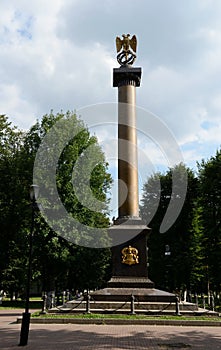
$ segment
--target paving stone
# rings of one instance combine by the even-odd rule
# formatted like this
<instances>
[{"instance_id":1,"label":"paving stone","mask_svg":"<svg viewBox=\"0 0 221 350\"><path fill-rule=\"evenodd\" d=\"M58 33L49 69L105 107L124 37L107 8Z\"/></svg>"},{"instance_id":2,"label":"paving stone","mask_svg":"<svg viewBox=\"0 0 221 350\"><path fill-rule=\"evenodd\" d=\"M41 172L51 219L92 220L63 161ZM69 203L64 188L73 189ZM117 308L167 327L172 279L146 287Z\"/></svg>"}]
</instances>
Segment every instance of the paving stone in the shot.
<instances>
[{"instance_id":1,"label":"paving stone","mask_svg":"<svg viewBox=\"0 0 221 350\"><path fill-rule=\"evenodd\" d=\"M31 324L28 344L24 349L31 350L112 350L147 350L181 349L216 350L221 349L221 327L215 327L158 326L148 325L104 325L48 324ZM0 350L11 350L18 349L18 345L21 325L15 323L16 317L21 315L21 310L16 312L13 310L9 312L0 311Z\"/></svg>"}]
</instances>

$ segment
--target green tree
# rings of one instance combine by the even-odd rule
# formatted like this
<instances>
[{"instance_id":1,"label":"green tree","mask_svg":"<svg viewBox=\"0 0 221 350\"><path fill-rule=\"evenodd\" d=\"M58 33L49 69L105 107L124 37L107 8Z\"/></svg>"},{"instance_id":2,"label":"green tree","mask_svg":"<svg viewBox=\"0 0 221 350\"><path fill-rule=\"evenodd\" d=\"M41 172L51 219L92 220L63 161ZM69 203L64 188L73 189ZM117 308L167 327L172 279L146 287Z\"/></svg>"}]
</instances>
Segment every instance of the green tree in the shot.
<instances>
[{"instance_id":1,"label":"green tree","mask_svg":"<svg viewBox=\"0 0 221 350\"><path fill-rule=\"evenodd\" d=\"M220 291L221 287L221 150L218 150L215 156L211 157L208 161L202 160L202 162L198 165L199 173L200 193L199 204L202 209L201 216L201 220L204 234L205 252L205 268L207 271L206 277L211 289Z\"/></svg>"},{"instance_id":2,"label":"green tree","mask_svg":"<svg viewBox=\"0 0 221 350\"><path fill-rule=\"evenodd\" d=\"M36 260L41 261L42 268L40 275L44 276L44 284L51 289L55 287L60 288L62 284L70 289L97 286L104 282L108 263L109 265L110 254L108 249L101 249L97 250L81 247L75 243L89 246L93 239L86 227L108 227L109 221L107 216L108 208L107 192L111 182L111 178L107 171L107 164L103 153L98 145L96 137L92 137L82 121L78 120L75 114L68 112L66 114L48 115L44 116L40 124L38 123L30 130L24 147L28 150L33 150L34 155L39 152L41 159L41 165L38 175L42 186L41 191L47 194L43 200L44 211L54 209L56 214L53 219L60 234L70 242L65 242L41 220L39 224L39 231L44 234L42 247L44 254ZM67 211L75 218L76 222L81 224L80 228L71 227L71 234L68 230L69 222L60 217L59 206L56 201L50 203L50 196L53 186L50 169L55 157L54 148L61 149L56 166L56 183L61 200ZM39 145L53 129L55 133L39 151ZM85 186L88 182L89 176L89 186ZM94 201L94 195L98 201ZM89 193L92 192L92 199ZM36 250L36 257L39 252Z\"/></svg>"},{"instance_id":3,"label":"green tree","mask_svg":"<svg viewBox=\"0 0 221 350\"><path fill-rule=\"evenodd\" d=\"M203 215L203 210L200 206L197 198L196 204L193 210L192 231L192 237L190 251L190 259L192 267L191 266L190 283L196 293L202 293L208 292L208 267L207 263L206 252L207 248L202 219Z\"/></svg>"},{"instance_id":4,"label":"green tree","mask_svg":"<svg viewBox=\"0 0 221 350\"><path fill-rule=\"evenodd\" d=\"M149 249L149 274L151 279L155 282L157 287L167 289L171 291L177 289L184 287L190 288L190 278L191 268L190 251L192 236L191 229L191 225L193 217L193 213L194 203L197 197L197 179L192 171L183 164L180 164L170 169L165 174L157 173L150 177L145 184L143 190L143 196L141 208L141 213L142 217L152 229L148 243ZM174 197L174 193L172 193L172 180L175 175L178 180L176 186L176 193L179 194L179 185L182 194L182 182L186 173L188 177L188 184L184 204L178 217L171 227L164 233L160 233L160 227L169 204ZM152 219L152 211L153 207L155 214ZM171 204L176 205L175 201Z\"/></svg>"},{"instance_id":5,"label":"green tree","mask_svg":"<svg viewBox=\"0 0 221 350\"><path fill-rule=\"evenodd\" d=\"M25 251L26 239L26 232L25 227L26 223L27 201L27 197L25 191L25 185L22 181L22 176L23 167L20 162L20 154L23 144L24 138L24 134L15 127L13 127L6 116L2 115L0 117L0 171L1 175L0 190L0 237L1 241L0 250L0 280L1 288L8 290L12 297L12 291L16 292L24 286L24 274L23 272L24 256L21 256L20 252Z\"/></svg>"},{"instance_id":6,"label":"green tree","mask_svg":"<svg viewBox=\"0 0 221 350\"><path fill-rule=\"evenodd\" d=\"M5 230L0 232L4 243L1 247L6 252L1 267L1 284L8 292L17 288L21 291L24 287L25 279L24 273L19 274L19 269L24 272L24 268L27 263L27 257L28 237L30 230L31 211L29 199L29 187L32 182L33 168L36 155L45 137L53 126L56 130L57 123L66 119L72 127L73 135L63 149L58 160L56 172L56 184L60 197L68 212L80 222L85 224L85 236L80 232L76 232L75 243L83 238L90 245L90 236L87 232L86 225L101 227L108 226L109 222L107 215L108 207L107 193L112 179L107 172L107 164L103 153L98 145L97 140L87 129L74 113L59 113L55 116L52 112L48 115L43 116L41 122L37 122L25 135L10 126L6 118L2 120L2 135L8 131L9 149L14 147L16 152L5 152L5 158L0 160L1 169L4 176L4 182L1 187L1 209L5 216L1 218ZM85 248L61 238L45 221L38 212L35 221L35 228L33 252L33 280L41 282L43 289L50 290L57 288L85 288L102 284L106 277L106 273L109 264L110 254L108 249L93 249ZM97 199L96 206L91 210L81 203L73 188L73 166L81 175L87 174L87 168L91 169L89 185L90 190ZM41 176L50 167L53 160L53 152L49 153L49 149L42 149L44 162L39 170ZM58 128L55 143L50 145L56 150L63 141L66 132L71 131ZM83 173L80 167L81 163L77 160L85 155L90 157L84 164ZM45 178L43 191L50 191L50 179ZM66 227L58 215L57 220L61 229ZM6 148L5 140L2 136L2 144ZM49 203L44 203L46 211ZM88 193L81 193L82 198ZM10 189L5 185L9 183ZM84 274L80 272L84 270Z\"/></svg>"}]
</instances>

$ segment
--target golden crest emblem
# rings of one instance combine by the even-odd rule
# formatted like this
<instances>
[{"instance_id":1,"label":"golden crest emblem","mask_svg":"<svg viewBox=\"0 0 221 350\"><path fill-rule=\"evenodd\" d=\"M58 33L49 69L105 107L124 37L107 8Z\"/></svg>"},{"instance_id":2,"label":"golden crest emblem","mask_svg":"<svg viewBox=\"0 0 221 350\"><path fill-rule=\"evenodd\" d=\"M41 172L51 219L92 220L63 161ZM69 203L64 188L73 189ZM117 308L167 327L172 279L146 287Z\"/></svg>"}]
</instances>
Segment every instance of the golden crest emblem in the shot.
<instances>
[{"instance_id":1,"label":"golden crest emblem","mask_svg":"<svg viewBox=\"0 0 221 350\"><path fill-rule=\"evenodd\" d=\"M138 250L135 248L130 246L128 247L123 248L121 252L122 252L122 263L130 265L136 264L140 263L139 262Z\"/></svg>"}]
</instances>

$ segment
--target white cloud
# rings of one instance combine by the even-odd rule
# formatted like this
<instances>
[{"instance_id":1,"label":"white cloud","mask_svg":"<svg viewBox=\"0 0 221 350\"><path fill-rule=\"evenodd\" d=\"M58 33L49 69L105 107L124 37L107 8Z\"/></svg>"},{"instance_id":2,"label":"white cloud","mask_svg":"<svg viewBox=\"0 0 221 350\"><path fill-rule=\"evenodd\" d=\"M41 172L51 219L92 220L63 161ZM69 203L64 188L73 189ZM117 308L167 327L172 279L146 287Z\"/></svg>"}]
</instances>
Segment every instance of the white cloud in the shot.
<instances>
[{"instance_id":1,"label":"white cloud","mask_svg":"<svg viewBox=\"0 0 221 350\"><path fill-rule=\"evenodd\" d=\"M4 27L8 28L8 37L6 43L2 43L1 58L1 90L6 92L5 86L10 85L16 86L16 96L21 98L23 102L31 107L21 111L22 104L7 103L7 114L16 118L15 120L20 124L21 119L15 117L19 114L23 113L23 118L22 127L29 127L31 122L36 115L40 116L47 112L49 112L52 107L55 111L63 109L73 109L79 106L90 103L98 102L109 95L107 85L109 88L110 69L111 61L104 47L94 42L91 48L79 47L66 40L62 40L56 35L56 30L59 19L57 16L62 1L56 1L51 9L51 5L45 8L41 2L38 7L34 1L34 8L27 7L17 10L16 7L6 11L7 15L7 22ZM31 19L32 24L29 38L25 33L28 19ZM0 108L5 108L3 104Z\"/></svg>"},{"instance_id":2,"label":"white cloud","mask_svg":"<svg viewBox=\"0 0 221 350\"><path fill-rule=\"evenodd\" d=\"M75 109L90 104L111 101L115 102L117 98L117 90L112 88L112 68L117 67L115 47L115 37L125 32L138 35L138 54L137 65L143 67L142 85L137 91L137 104L156 113L167 125L184 151L184 158L191 162L204 156L207 150L213 153L220 146L221 85L220 81L221 69L221 2L217 0L188 0L181 2L174 0L141 0L137 2L110 0L99 0L95 3L90 0L56 0L52 3L41 0L3 1L1 2L0 23L0 77L0 113L6 113L18 126L28 128L35 120L52 109L56 112L60 110ZM158 159L153 148L148 150L154 159ZM207 122L215 124L206 130L203 126Z\"/></svg>"}]
</instances>

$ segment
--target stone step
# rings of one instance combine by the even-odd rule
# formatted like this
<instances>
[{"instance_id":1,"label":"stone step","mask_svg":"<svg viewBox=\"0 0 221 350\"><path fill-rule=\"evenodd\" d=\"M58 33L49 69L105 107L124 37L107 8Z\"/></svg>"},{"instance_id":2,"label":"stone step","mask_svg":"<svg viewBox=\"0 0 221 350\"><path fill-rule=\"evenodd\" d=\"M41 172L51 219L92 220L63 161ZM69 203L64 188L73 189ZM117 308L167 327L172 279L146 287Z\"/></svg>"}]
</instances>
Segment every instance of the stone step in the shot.
<instances>
[{"instance_id":1,"label":"stone step","mask_svg":"<svg viewBox=\"0 0 221 350\"><path fill-rule=\"evenodd\" d=\"M91 300L90 302L90 306L91 308L100 309L127 309L131 307L131 303L130 301L124 302L115 302L117 301L112 302L108 301L109 302L101 301L95 301ZM143 302L136 302L135 300L134 305L135 309L156 310L161 310L165 309L174 310L176 304L174 303L165 303ZM77 308L79 307L86 308L86 301L71 301L66 303L66 304L61 307L64 309L66 308L71 309ZM179 306L180 310L188 310L195 311L198 309L196 304L190 303L179 303Z\"/></svg>"},{"instance_id":2,"label":"stone step","mask_svg":"<svg viewBox=\"0 0 221 350\"><path fill-rule=\"evenodd\" d=\"M131 310L131 302L106 302L90 301L90 311L93 313L115 313L129 313ZM136 313L153 313L157 314L162 313L167 313L174 314L176 311L176 303L164 303L142 302L138 302L134 301L134 309ZM67 302L66 304L49 310L49 313L66 313L85 313L87 309L87 303L84 299L80 301L75 300ZM191 313L189 314L197 313L199 314L208 313L208 310L198 308L196 304L180 302L179 305L179 311L183 313Z\"/></svg>"},{"instance_id":3,"label":"stone step","mask_svg":"<svg viewBox=\"0 0 221 350\"><path fill-rule=\"evenodd\" d=\"M150 310L144 309L136 309L135 307L135 314L141 314L150 316L151 315L157 316L164 315L176 315L176 309L172 310L153 309L155 310L149 309ZM202 310L182 310L180 311L180 315L185 316L200 316L204 315L213 316L219 316L219 314L205 309L200 309ZM118 310L114 309L107 309L109 310L90 308L90 313L95 314L131 314L131 310L129 309L122 309ZM70 309L65 308L67 309L52 309L50 310L50 314L56 314L60 313L65 314L65 313L70 314L86 314L86 309L84 308Z\"/></svg>"}]
</instances>

